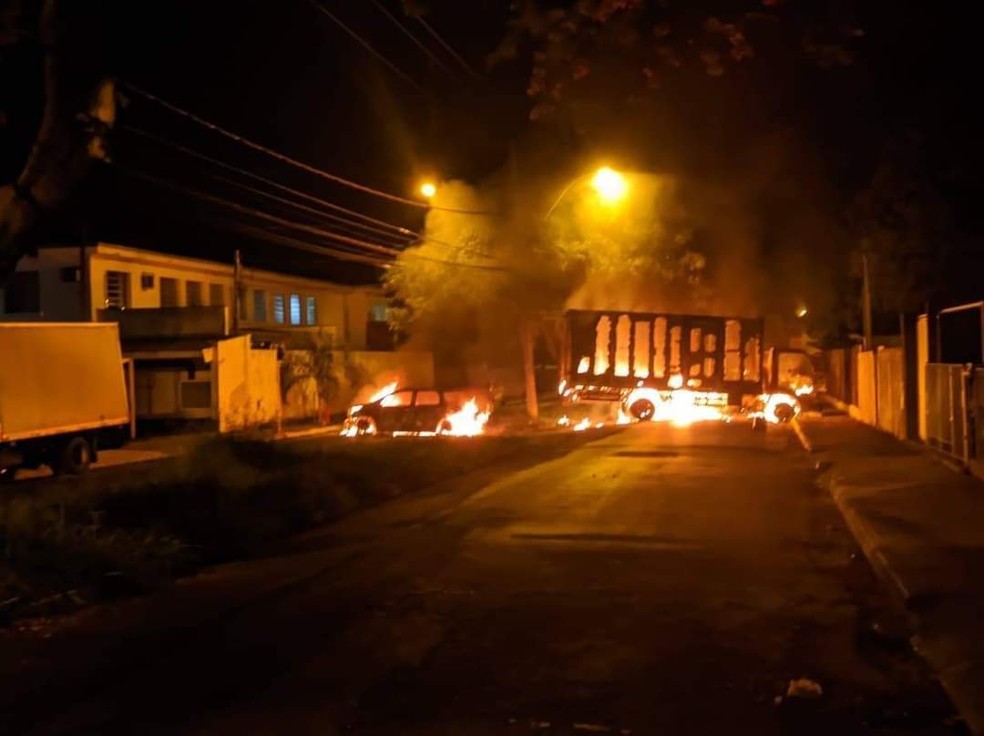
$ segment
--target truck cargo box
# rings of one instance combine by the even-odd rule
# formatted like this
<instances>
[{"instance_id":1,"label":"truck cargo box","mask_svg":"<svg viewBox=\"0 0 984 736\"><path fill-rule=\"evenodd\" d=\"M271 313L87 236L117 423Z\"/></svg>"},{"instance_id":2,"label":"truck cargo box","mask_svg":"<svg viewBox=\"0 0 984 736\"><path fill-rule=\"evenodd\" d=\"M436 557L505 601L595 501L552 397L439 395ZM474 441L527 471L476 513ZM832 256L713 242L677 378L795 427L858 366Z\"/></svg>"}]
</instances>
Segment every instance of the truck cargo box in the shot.
<instances>
[{"instance_id":1,"label":"truck cargo box","mask_svg":"<svg viewBox=\"0 0 984 736\"><path fill-rule=\"evenodd\" d=\"M571 310L567 315L567 332L562 378L568 388L575 388L581 398L618 399L625 390L641 386L664 390L683 388L728 394L730 403L738 403L743 395L760 393L763 385L763 319L752 318L632 312Z\"/></svg>"},{"instance_id":2,"label":"truck cargo box","mask_svg":"<svg viewBox=\"0 0 984 736\"><path fill-rule=\"evenodd\" d=\"M0 323L0 442L14 442L53 435L81 432L109 427L121 427L129 423L129 407L117 324L112 323Z\"/></svg>"}]
</instances>

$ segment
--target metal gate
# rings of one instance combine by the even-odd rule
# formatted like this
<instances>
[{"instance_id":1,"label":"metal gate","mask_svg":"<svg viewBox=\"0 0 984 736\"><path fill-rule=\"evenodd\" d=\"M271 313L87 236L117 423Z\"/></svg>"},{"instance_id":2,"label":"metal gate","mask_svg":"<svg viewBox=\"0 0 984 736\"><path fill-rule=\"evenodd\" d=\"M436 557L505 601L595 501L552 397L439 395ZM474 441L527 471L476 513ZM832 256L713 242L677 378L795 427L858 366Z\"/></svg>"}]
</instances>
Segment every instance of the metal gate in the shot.
<instances>
[{"instance_id":1,"label":"metal gate","mask_svg":"<svg viewBox=\"0 0 984 736\"><path fill-rule=\"evenodd\" d=\"M950 364L930 363L925 366L926 386L926 398L925 411L927 440L929 444L967 463L972 458L972 447L968 424L968 381L969 375L964 366Z\"/></svg>"}]
</instances>

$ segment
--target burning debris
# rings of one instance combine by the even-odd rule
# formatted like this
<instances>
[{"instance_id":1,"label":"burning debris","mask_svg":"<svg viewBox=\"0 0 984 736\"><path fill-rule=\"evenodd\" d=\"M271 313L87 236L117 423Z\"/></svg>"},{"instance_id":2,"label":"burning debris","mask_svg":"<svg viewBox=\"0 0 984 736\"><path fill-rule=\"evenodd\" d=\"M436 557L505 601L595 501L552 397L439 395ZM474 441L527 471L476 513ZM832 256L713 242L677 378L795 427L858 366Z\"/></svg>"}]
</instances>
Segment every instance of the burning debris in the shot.
<instances>
[{"instance_id":1,"label":"burning debris","mask_svg":"<svg viewBox=\"0 0 984 736\"><path fill-rule=\"evenodd\" d=\"M799 402L795 396L785 393L774 393L772 394L763 394L758 397L755 408L750 415L752 419L763 419L769 423L774 424L789 422L799 414L801 409Z\"/></svg>"},{"instance_id":2,"label":"burning debris","mask_svg":"<svg viewBox=\"0 0 984 736\"><path fill-rule=\"evenodd\" d=\"M476 436L483 433L491 415L490 411L480 411L475 397L471 397L459 410L446 415L443 425L445 429L439 433L451 436Z\"/></svg>"}]
</instances>

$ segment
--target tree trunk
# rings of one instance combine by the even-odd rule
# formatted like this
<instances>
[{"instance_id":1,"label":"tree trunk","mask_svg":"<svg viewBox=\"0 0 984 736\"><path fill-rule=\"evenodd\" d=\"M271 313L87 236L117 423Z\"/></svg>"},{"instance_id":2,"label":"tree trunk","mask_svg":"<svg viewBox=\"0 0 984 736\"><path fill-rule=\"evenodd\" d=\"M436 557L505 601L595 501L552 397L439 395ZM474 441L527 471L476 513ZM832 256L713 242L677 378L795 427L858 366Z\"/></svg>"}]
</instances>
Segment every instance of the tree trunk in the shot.
<instances>
[{"instance_id":1,"label":"tree trunk","mask_svg":"<svg viewBox=\"0 0 984 736\"><path fill-rule=\"evenodd\" d=\"M521 338L523 365L525 384L525 394L528 417L531 423L536 423L539 419L539 411L536 385L534 351L536 332L535 324L529 319L524 319L521 323Z\"/></svg>"},{"instance_id":2,"label":"tree trunk","mask_svg":"<svg viewBox=\"0 0 984 736\"><path fill-rule=\"evenodd\" d=\"M96 50L98 46L91 26L92 14L86 3L72 4L72 14L63 15L60 0L43 0L39 33L44 50L44 75L45 103L41 123L30 154L17 180L0 188L0 283L5 282L26 250L25 236L45 213L60 204L71 188L84 174L93 156L101 156L102 132L113 123L115 116L114 88L110 82L100 83ZM89 113L86 120L78 120L81 113Z\"/></svg>"}]
</instances>

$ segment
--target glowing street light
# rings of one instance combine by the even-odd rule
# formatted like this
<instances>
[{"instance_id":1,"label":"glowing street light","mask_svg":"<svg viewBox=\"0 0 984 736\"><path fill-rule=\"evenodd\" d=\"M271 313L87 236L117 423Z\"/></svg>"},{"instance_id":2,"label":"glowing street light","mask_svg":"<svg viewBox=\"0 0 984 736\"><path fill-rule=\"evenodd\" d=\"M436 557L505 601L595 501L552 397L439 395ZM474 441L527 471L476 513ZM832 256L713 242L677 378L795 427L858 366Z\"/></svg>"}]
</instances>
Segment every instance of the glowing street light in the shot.
<instances>
[{"instance_id":1,"label":"glowing street light","mask_svg":"<svg viewBox=\"0 0 984 736\"><path fill-rule=\"evenodd\" d=\"M801 319L807 316L808 310L806 306L800 306L796 311L796 316Z\"/></svg>"},{"instance_id":2,"label":"glowing street light","mask_svg":"<svg viewBox=\"0 0 984 736\"><path fill-rule=\"evenodd\" d=\"M428 181L421 184L419 191L422 196L427 199L431 199L435 196L437 189L436 185L433 183Z\"/></svg>"},{"instance_id":3,"label":"glowing street light","mask_svg":"<svg viewBox=\"0 0 984 736\"><path fill-rule=\"evenodd\" d=\"M608 167L602 167L595 174L592 180L592 186L595 190L606 203L612 203L622 198L626 193L628 186L627 182L624 176Z\"/></svg>"},{"instance_id":4,"label":"glowing street light","mask_svg":"<svg viewBox=\"0 0 984 736\"><path fill-rule=\"evenodd\" d=\"M606 204L611 204L618 201L624 197L628 190L628 183L624 175L608 167L602 167L595 172L577 177L566 186L544 215L543 219L546 220L571 189L576 185L591 177L591 186Z\"/></svg>"}]
</instances>

